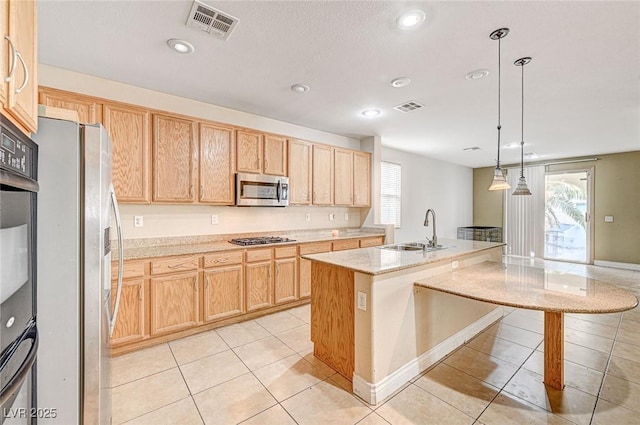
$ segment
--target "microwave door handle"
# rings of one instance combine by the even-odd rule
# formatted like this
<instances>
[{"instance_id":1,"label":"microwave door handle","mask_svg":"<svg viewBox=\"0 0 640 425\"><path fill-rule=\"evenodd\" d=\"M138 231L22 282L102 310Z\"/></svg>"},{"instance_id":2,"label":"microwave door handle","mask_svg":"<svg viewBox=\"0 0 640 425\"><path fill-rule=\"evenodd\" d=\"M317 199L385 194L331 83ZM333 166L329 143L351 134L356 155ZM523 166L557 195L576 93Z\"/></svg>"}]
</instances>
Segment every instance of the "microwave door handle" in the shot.
<instances>
[{"instance_id":1,"label":"microwave door handle","mask_svg":"<svg viewBox=\"0 0 640 425\"><path fill-rule=\"evenodd\" d=\"M117 233L118 249L118 267L117 282L116 297L113 309L113 313L109 315L109 336L112 336L115 326L117 318L121 296L123 276L123 264L124 260L123 255L123 247L122 228L118 204L113 186L112 184L110 187L110 193L115 220ZM111 307L107 305L107 312L109 313Z\"/></svg>"},{"instance_id":2,"label":"microwave door handle","mask_svg":"<svg viewBox=\"0 0 640 425\"><path fill-rule=\"evenodd\" d=\"M18 345L29 339L33 340L32 345L27 355L16 372L0 390L0 405L4 405L7 400L19 390L35 361L39 342L39 337L35 321L19 338ZM3 365L7 364L11 357L15 352L17 347L13 343L0 354Z\"/></svg>"},{"instance_id":3,"label":"microwave door handle","mask_svg":"<svg viewBox=\"0 0 640 425\"><path fill-rule=\"evenodd\" d=\"M280 203L281 199L281 184L280 180L278 180L276 188L277 200L278 203Z\"/></svg>"}]
</instances>

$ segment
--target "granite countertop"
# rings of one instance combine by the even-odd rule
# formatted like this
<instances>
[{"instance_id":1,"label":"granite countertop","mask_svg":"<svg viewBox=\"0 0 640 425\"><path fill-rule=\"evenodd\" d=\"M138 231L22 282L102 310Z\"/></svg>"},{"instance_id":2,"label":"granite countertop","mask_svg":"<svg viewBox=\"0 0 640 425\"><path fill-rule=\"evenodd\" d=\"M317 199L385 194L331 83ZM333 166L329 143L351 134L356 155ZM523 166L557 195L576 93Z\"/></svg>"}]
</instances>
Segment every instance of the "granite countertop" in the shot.
<instances>
[{"instance_id":1,"label":"granite countertop","mask_svg":"<svg viewBox=\"0 0 640 425\"><path fill-rule=\"evenodd\" d=\"M438 243L448 248L430 252L416 251L401 251L381 249L377 247L305 255L301 257L311 260L342 267L367 274L377 275L444 260L453 260L463 255L502 246L505 243L499 243L467 240L449 239L439 239ZM418 241L426 244L428 241Z\"/></svg>"},{"instance_id":2,"label":"granite countertop","mask_svg":"<svg viewBox=\"0 0 640 425\"><path fill-rule=\"evenodd\" d=\"M285 246L303 243L359 238L385 235L384 228L366 227L364 228L346 228L338 229L338 236L332 236L332 229L281 232L270 232L218 235L211 235L124 240L124 259L137 259L218 252L227 250L252 249L264 247ZM279 236L295 240L293 242L246 246L241 246L227 242L233 238L256 237L259 236ZM117 248L112 251L112 259L117 259ZM116 242L112 243L112 247L117 246Z\"/></svg>"},{"instance_id":3,"label":"granite countertop","mask_svg":"<svg viewBox=\"0 0 640 425\"><path fill-rule=\"evenodd\" d=\"M415 286L441 291L477 300L519 308L569 313L610 313L624 311L634 308L638 303L638 299L630 292L611 284L591 278L575 275L569 273L537 267L496 262L485 262L480 264L418 281Z\"/></svg>"}]
</instances>

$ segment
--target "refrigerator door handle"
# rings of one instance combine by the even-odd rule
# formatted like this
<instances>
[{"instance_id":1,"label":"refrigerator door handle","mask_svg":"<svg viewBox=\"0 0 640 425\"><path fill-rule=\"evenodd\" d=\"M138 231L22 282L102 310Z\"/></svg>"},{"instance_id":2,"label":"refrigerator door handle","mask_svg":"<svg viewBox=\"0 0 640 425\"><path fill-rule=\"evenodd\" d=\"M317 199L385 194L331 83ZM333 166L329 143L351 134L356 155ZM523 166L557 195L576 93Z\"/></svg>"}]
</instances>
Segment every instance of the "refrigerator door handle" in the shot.
<instances>
[{"instance_id":1,"label":"refrigerator door handle","mask_svg":"<svg viewBox=\"0 0 640 425\"><path fill-rule=\"evenodd\" d=\"M10 399L20 389L23 382L35 361L38 348L39 338L36 323L32 320L27 327L17 339L0 353L0 362L2 366L0 370L4 368L14 354L20 344L29 339L33 340L32 345L27 355L14 375L10 378L6 384L0 391L0 405L4 405L6 401Z\"/></svg>"},{"instance_id":2,"label":"refrigerator door handle","mask_svg":"<svg viewBox=\"0 0 640 425\"><path fill-rule=\"evenodd\" d=\"M118 266L117 285L115 303L114 302L113 312L109 321L109 336L112 336L115 326L117 318L121 296L123 275L123 264L124 260L123 255L123 249L122 228L118 204L113 186L114 185L110 185L110 193L117 231L118 251ZM110 306L108 306L106 311L110 311Z\"/></svg>"}]
</instances>

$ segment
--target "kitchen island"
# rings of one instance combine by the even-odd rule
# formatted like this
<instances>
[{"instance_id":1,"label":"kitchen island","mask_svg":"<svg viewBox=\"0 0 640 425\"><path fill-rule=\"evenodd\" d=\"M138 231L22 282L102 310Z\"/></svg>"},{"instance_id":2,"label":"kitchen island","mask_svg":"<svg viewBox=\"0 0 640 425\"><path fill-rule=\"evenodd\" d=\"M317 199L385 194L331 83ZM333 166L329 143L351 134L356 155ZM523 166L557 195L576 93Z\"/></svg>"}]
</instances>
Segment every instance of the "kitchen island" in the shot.
<instances>
[{"instance_id":1,"label":"kitchen island","mask_svg":"<svg viewBox=\"0 0 640 425\"><path fill-rule=\"evenodd\" d=\"M418 251L402 251L374 248L366 248L337 252L305 255L301 257L312 261L311 278L311 338L314 343L314 355L328 364L353 383L353 392L373 406L382 401L413 378L503 316L503 307L427 289L413 287L416 281L451 272L452 268L461 269L488 261L502 262L502 243L440 239L445 249L428 252Z\"/></svg>"}]
</instances>

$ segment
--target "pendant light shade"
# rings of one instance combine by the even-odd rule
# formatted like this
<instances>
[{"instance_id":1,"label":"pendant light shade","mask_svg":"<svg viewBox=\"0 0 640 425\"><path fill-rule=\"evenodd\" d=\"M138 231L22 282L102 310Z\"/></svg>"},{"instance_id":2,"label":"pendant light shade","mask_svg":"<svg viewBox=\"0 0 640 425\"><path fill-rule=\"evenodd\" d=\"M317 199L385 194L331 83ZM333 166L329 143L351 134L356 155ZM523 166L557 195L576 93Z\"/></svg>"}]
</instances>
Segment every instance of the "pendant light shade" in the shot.
<instances>
[{"instance_id":1,"label":"pendant light shade","mask_svg":"<svg viewBox=\"0 0 640 425\"><path fill-rule=\"evenodd\" d=\"M506 36L509 32L509 28L503 28L493 31L490 35L491 40L498 40L498 123L497 128L498 134L497 141L498 139L497 162L493 180L488 190L493 191L509 189L511 186L507 183L502 170L500 167L500 139L501 123L500 119L501 91L501 71L500 40Z\"/></svg>"},{"instance_id":2,"label":"pendant light shade","mask_svg":"<svg viewBox=\"0 0 640 425\"><path fill-rule=\"evenodd\" d=\"M521 112L521 171L519 180L513 195L532 195L527 185L526 180L524 176L524 167L523 163L524 151L524 66L530 62L532 58L530 57L525 57L515 60L514 65L522 67L521 68L522 81Z\"/></svg>"}]
</instances>

